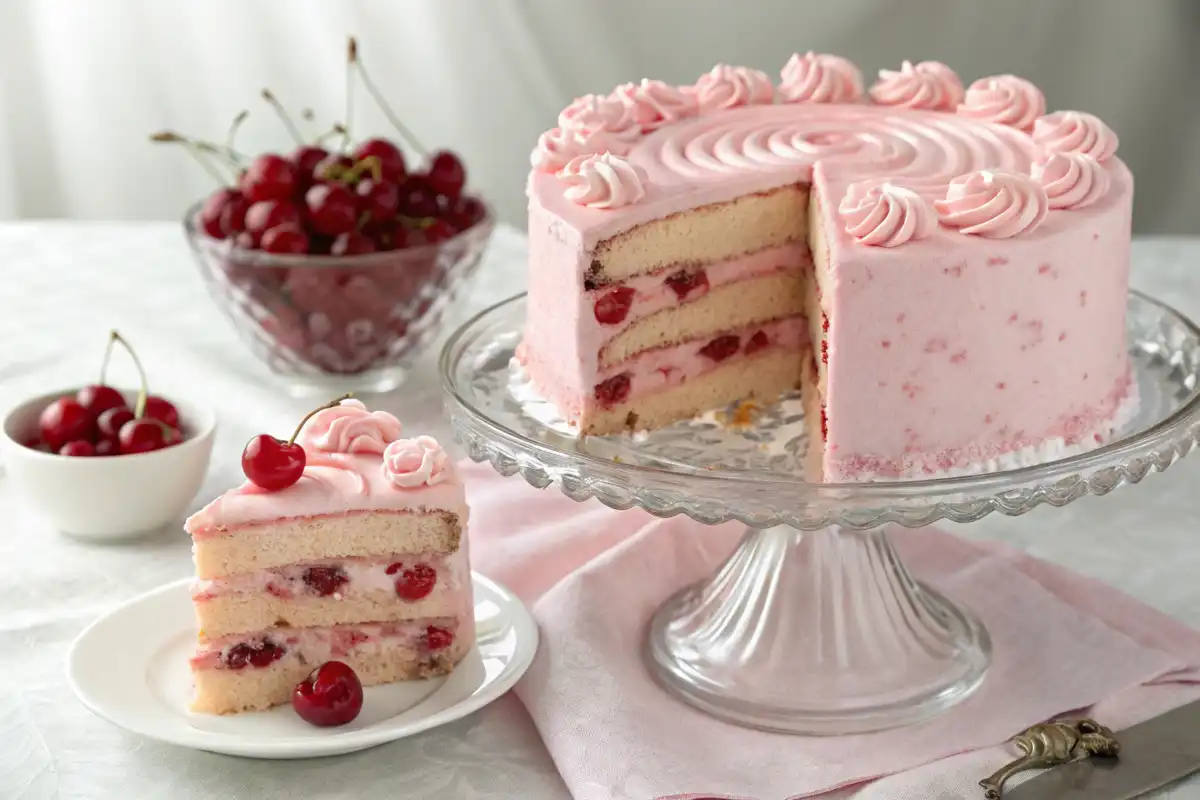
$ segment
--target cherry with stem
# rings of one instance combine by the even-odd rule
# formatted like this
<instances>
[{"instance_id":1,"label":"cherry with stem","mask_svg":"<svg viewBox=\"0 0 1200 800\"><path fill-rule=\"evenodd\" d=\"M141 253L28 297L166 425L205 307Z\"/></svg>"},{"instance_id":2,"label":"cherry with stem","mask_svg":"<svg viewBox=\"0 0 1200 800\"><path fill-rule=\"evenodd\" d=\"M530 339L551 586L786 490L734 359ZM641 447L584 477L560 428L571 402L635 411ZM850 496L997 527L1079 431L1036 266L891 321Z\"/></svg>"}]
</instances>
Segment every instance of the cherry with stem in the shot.
<instances>
[{"instance_id":1,"label":"cherry with stem","mask_svg":"<svg viewBox=\"0 0 1200 800\"><path fill-rule=\"evenodd\" d=\"M302 429L312 417L321 411L338 406L343 401L352 398L353 394L346 394L307 413L300 422L291 436L286 442L268 434L261 434L249 440L242 454L242 469L248 480L256 486L271 492L280 491L298 482L306 467L306 452L296 441Z\"/></svg>"},{"instance_id":2,"label":"cherry with stem","mask_svg":"<svg viewBox=\"0 0 1200 800\"><path fill-rule=\"evenodd\" d=\"M407 145L424 157L428 156L428 150L422 146L417 138L403 123L386 102L382 94L373 82L359 56L357 43L355 37L350 37L348 41L347 55L348 59L348 67L356 71L365 88L375 101L386 118L401 135Z\"/></svg>"}]
</instances>

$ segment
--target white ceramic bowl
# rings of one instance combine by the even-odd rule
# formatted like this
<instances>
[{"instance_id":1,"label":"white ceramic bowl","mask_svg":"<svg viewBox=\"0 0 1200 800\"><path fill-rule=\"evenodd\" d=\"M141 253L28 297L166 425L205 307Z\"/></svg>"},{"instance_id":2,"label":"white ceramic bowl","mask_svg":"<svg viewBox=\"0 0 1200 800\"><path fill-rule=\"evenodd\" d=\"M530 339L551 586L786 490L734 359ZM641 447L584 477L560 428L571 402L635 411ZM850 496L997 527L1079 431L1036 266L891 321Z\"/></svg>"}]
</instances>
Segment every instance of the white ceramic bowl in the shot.
<instances>
[{"instance_id":1,"label":"white ceramic bowl","mask_svg":"<svg viewBox=\"0 0 1200 800\"><path fill-rule=\"evenodd\" d=\"M210 458L215 430L215 417L211 412L168 396L178 410L186 439L178 445L149 453L103 457L66 457L35 450L21 444L37 437L39 412L59 397L74 394L74 390L63 390L26 401L7 412L0 427L0 443L7 471L16 491L30 507L63 532L88 539L123 539L156 530L179 520L203 484Z\"/></svg>"}]
</instances>

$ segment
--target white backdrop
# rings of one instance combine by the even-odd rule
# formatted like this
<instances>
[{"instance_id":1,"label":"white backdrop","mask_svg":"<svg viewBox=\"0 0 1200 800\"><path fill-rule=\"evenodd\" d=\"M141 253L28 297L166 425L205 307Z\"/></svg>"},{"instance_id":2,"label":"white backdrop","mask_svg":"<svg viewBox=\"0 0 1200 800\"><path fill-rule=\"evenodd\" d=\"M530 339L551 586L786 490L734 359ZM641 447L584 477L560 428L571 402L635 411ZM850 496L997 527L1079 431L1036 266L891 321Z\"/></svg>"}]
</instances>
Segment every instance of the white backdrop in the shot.
<instances>
[{"instance_id":1,"label":"white backdrop","mask_svg":"<svg viewBox=\"0 0 1200 800\"><path fill-rule=\"evenodd\" d=\"M367 64L397 110L428 145L454 147L464 155L471 183L495 202L505 220L522 225L527 155L536 137L573 96L644 76L688 83L718 60L753 65L774 74L795 49L844 53L869 76L904 59L942 59L967 79L1015 71L1043 86L1051 108L1081 108L1100 114L1122 137L1120 153L1138 176L1136 228L1141 232L1200 233L1200 217L1189 191L1200 177L1200 4L1191 0L1005 0L514 0L0 0L0 217L69 217L91 219L173 219L213 184L180 150L147 144L147 134L162 127L217 140L240 108L253 110L239 143L245 151L289 146L285 133L257 96L266 85L295 110L310 105L326 123L342 115L344 39L348 33L359 36ZM364 135L389 130L378 110L360 101L353 128Z\"/></svg>"}]
</instances>

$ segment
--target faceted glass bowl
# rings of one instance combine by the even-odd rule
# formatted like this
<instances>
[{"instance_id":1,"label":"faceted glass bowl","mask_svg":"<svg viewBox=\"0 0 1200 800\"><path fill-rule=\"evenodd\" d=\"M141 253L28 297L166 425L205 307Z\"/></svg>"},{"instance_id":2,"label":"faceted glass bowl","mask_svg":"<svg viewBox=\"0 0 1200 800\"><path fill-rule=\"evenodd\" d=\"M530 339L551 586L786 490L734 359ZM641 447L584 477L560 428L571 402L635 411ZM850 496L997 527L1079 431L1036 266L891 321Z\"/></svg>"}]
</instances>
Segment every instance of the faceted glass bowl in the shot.
<instances>
[{"instance_id":1,"label":"faceted glass bowl","mask_svg":"<svg viewBox=\"0 0 1200 800\"><path fill-rule=\"evenodd\" d=\"M184 217L185 231L209 293L253 353L297 393L336 393L344 391L386 391L400 384L410 364L438 337L447 310L478 265L496 223L490 207L478 223L443 242L409 249L354 256L285 256L236 248L231 240L214 240L195 225L199 204Z\"/></svg>"}]
</instances>

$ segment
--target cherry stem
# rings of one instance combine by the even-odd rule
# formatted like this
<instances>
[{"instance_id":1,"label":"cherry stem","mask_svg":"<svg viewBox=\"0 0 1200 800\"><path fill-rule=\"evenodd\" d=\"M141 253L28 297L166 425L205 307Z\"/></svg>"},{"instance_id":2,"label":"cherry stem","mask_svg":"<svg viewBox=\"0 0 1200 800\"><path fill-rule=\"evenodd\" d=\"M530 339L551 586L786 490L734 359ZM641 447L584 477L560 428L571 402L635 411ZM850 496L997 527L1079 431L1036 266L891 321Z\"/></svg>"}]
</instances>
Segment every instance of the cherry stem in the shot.
<instances>
[{"instance_id":1,"label":"cherry stem","mask_svg":"<svg viewBox=\"0 0 1200 800\"><path fill-rule=\"evenodd\" d=\"M342 123L334 122L331 129L320 135L314 140L314 144L322 147L325 141L334 136L340 135L344 135L348 132L346 128Z\"/></svg>"},{"instance_id":2,"label":"cherry stem","mask_svg":"<svg viewBox=\"0 0 1200 800\"><path fill-rule=\"evenodd\" d=\"M226 139L225 148L229 153L235 153L234 144L237 133L241 126L247 118L249 114L249 110L242 110L233 120L228 131Z\"/></svg>"},{"instance_id":3,"label":"cherry stem","mask_svg":"<svg viewBox=\"0 0 1200 800\"><path fill-rule=\"evenodd\" d=\"M192 141L171 131L163 131L151 135L150 140L156 143L170 143L182 145L187 151L221 186L225 186L229 183L203 154L204 149Z\"/></svg>"},{"instance_id":4,"label":"cherry stem","mask_svg":"<svg viewBox=\"0 0 1200 800\"><path fill-rule=\"evenodd\" d=\"M348 41L348 49L347 64L345 76L345 112L344 116L345 124L341 148L344 151L349 149L350 141L350 128L353 123L353 103L354 73L353 66L357 60L357 43L355 37L350 37Z\"/></svg>"},{"instance_id":5,"label":"cherry stem","mask_svg":"<svg viewBox=\"0 0 1200 800\"><path fill-rule=\"evenodd\" d=\"M110 332L110 346L115 343L119 343L129 355L139 375L140 387L137 401L134 412L135 418L141 418L144 413L148 395L148 383L146 373L141 362L132 346L115 329Z\"/></svg>"},{"instance_id":6,"label":"cherry stem","mask_svg":"<svg viewBox=\"0 0 1200 800\"><path fill-rule=\"evenodd\" d=\"M299 130L279 101L268 88L264 88L261 93L262 97L270 104L297 145L304 145L304 139Z\"/></svg>"},{"instance_id":7,"label":"cherry stem","mask_svg":"<svg viewBox=\"0 0 1200 800\"><path fill-rule=\"evenodd\" d=\"M99 385L103 386L106 385L106 374L114 344L118 336L116 331L110 331L110 335L107 342L100 371Z\"/></svg>"},{"instance_id":8,"label":"cherry stem","mask_svg":"<svg viewBox=\"0 0 1200 800\"><path fill-rule=\"evenodd\" d=\"M342 402L353 397L353 393L348 393L311 411L302 419L287 443L289 447L293 444L306 423L315 415L321 411L338 406Z\"/></svg>"},{"instance_id":9,"label":"cherry stem","mask_svg":"<svg viewBox=\"0 0 1200 800\"><path fill-rule=\"evenodd\" d=\"M363 84L390 123L394 126L405 140L406 144L422 156L428 156L428 150L422 146L417 138L400 120L388 105L379 90L373 82L359 56L356 41L352 36L349 41L348 52L348 63L356 69Z\"/></svg>"}]
</instances>

